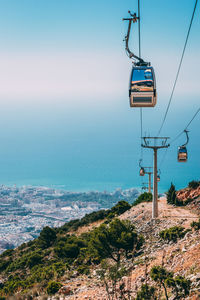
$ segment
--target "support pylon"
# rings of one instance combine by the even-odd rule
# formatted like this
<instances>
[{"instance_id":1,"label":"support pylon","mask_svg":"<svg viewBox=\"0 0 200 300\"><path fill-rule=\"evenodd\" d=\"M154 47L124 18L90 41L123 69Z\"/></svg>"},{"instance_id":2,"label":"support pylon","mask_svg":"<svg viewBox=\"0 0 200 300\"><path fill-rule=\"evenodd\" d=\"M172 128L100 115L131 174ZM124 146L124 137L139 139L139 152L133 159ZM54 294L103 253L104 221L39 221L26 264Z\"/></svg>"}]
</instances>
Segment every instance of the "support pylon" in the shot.
<instances>
[{"instance_id":1,"label":"support pylon","mask_svg":"<svg viewBox=\"0 0 200 300\"><path fill-rule=\"evenodd\" d=\"M154 166L153 175L154 173L153 180L153 194L152 213L152 219L154 219L158 217L158 197L157 178L157 155L158 149L167 148L171 145L167 144L168 137L143 137L144 142L141 146L145 148L153 149L154 153Z\"/></svg>"},{"instance_id":2,"label":"support pylon","mask_svg":"<svg viewBox=\"0 0 200 300\"><path fill-rule=\"evenodd\" d=\"M144 167L145 173L146 174L147 174L149 178L148 187L148 192L151 193L151 175L154 173L151 171L152 167Z\"/></svg>"}]
</instances>

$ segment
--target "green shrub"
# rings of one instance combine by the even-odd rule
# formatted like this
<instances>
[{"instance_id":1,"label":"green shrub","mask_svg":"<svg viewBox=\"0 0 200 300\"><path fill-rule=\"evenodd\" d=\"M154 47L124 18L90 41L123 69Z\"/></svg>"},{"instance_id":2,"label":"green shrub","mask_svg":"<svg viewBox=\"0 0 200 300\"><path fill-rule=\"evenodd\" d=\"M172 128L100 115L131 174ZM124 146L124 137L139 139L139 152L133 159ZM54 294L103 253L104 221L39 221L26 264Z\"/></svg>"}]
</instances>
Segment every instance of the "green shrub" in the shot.
<instances>
[{"instance_id":1,"label":"green shrub","mask_svg":"<svg viewBox=\"0 0 200 300\"><path fill-rule=\"evenodd\" d=\"M142 246L144 239L136 233L134 226L128 221L120 221L119 219L115 219L107 225L103 224L93 230L91 234L89 243L88 247L90 251L92 260L93 259L101 260L107 258L112 258L115 262L119 261L122 253L123 253L127 256L129 252L131 252L134 248L138 249Z\"/></svg>"},{"instance_id":2,"label":"green shrub","mask_svg":"<svg viewBox=\"0 0 200 300\"><path fill-rule=\"evenodd\" d=\"M49 295L53 295L58 292L58 291L61 287L62 286L59 282L51 281L50 283L49 281L47 288L47 292Z\"/></svg>"},{"instance_id":3,"label":"green shrub","mask_svg":"<svg viewBox=\"0 0 200 300\"><path fill-rule=\"evenodd\" d=\"M89 275L90 271L89 267L86 265L80 265L77 269L78 273L81 274Z\"/></svg>"},{"instance_id":4,"label":"green shrub","mask_svg":"<svg viewBox=\"0 0 200 300\"><path fill-rule=\"evenodd\" d=\"M110 219L116 217L114 216L118 216L123 213L127 210L131 208L131 205L127 202L123 200L121 200L114 206L110 209L106 210L102 210L90 213L91 214L86 214L83 218L69 221L70 222L66 223L55 231L57 231L57 233L61 233L68 232L71 230L75 231L80 227L84 226L97 221L100 220L102 220L108 217Z\"/></svg>"},{"instance_id":5,"label":"green shrub","mask_svg":"<svg viewBox=\"0 0 200 300\"><path fill-rule=\"evenodd\" d=\"M194 221L191 223L191 227L195 229L196 231L200 229L200 217L199 219L196 223L196 221Z\"/></svg>"},{"instance_id":6,"label":"green shrub","mask_svg":"<svg viewBox=\"0 0 200 300\"><path fill-rule=\"evenodd\" d=\"M190 204L193 200L192 198L188 198L188 199L184 201L184 205L186 205Z\"/></svg>"},{"instance_id":7,"label":"green shrub","mask_svg":"<svg viewBox=\"0 0 200 300\"><path fill-rule=\"evenodd\" d=\"M128 291L125 289L125 285L122 279L124 276L128 274L127 268L126 268L124 264L118 262L114 263L109 261L110 260L103 260L101 263L101 268L97 270L97 274L105 287L107 294L108 297L102 299L130 299L130 297L126 298L125 295Z\"/></svg>"},{"instance_id":8,"label":"green shrub","mask_svg":"<svg viewBox=\"0 0 200 300\"><path fill-rule=\"evenodd\" d=\"M171 290L172 295L176 297L173 299L184 299L188 296L190 292L191 282L182 276L174 276L173 272L168 271L164 268L160 266L155 266L151 268L150 274L151 278L156 282L160 284L164 289L164 292L167 300L168 298L168 288L172 289Z\"/></svg>"},{"instance_id":9,"label":"green shrub","mask_svg":"<svg viewBox=\"0 0 200 300\"><path fill-rule=\"evenodd\" d=\"M0 259L0 272L5 271L3 270L7 270L6 269L12 261L6 260L4 260Z\"/></svg>"},{"instance_id":10,"label":"green shrub","mask_svg":"<svg viewBox=\"0 0 200 300\"><path fill-rule=\"evenodd\" d=\"M64 241L62 240L58 242L54 248L54 251L56 255L60 258L77 258L80 252L80 249L84 247L85 247L85 243L82 239L77 237L74 235L70 236L68 235L66 239Z\"/></svg>"},{"instance_id":11,"label":"green shrub","mask_svg":"<svg viewBox=\"0 0 200 300\"><path fill-rule=\"evenodd\" d=\"M187 295L188 296L189 296L191 284L191 282L192 281L188 280L182 276L178 276L171 278L167 278L165 282L168 287L172 288L172 292L175 297L174 299L185 299Z\"/></svg>"},{"instance_id":12,"label":"green shrub","mask_svg":"<svg viewBox=\"0 0 200 300\"><path fill-rule=\"evenodd\" d=\"M176 191L175 187L171 182L171 185L169 189L166 194L167 194L167 202L168 204L172 204L176 205L176 201L178 205L178 199L176 197Z\"/></svg>"},{"instance_id":13,"label":"green shrub","mask_svg":"<svg viewBox=\"0 0 200 300\"><path fill-rule=\"evenodd\" d=\"M118 216L122 214L126 211L130 209L131 207L131 205L127 202L123 200L122 200L118 202L115 206L111 208L110 213Z\"/></svg>"},{"instance_id":14,"label":"green shrub","mask_svg":"<svg viewBox=\"0 0 200 300\"><path fill-rule=\"evenodd\" d=\"M0 255L0 257L12 256L14 252L14 249L9 249L5 251Z\"/></svg>"},{"instance_id":15,"label":"green shrub","mask_svg":"<svg viewBox=\"0 0 200 300\"><path fill-rule=\"evenodd\" d=\"M189 230L184 230L184 228L180 226L175 226L173 227L172 227L168 229L166 229L160 232L159 235L162 239L169 241L171 241L176 242L178 238L183 238L188 231Z\"/></svg>"},{"instance_id":16,"label":"green shrub","mask_svg":"<svg viewBox=\"0 0 200 300\"><path fill-rule=\"evenodd\" d=\"M17 248L20 250L22 250L26 248L28 246L26 245L28 244L24 243L22 244Z\"/></svg>"},{"instance_id":17,"label":"green shrub","mask_svg":"<svg viewBox=\"0 0 200 300\"><path fill-rule=\"evenodd\" d=\"M34 267L36 265L41 264L42 260L42 256L41 255L37 253L33 253L28 259L27 262L27 266L30 268Z\"/></svg>"},{"instance_id":18,"label":"green shrub","mask_svg":"<svg viewBox=\"0 0 200 300\"><path fill-rule=\"evenodd\" d=\"M142 288L137 292L136 300L152 300L156 299L155 296L155 290L157 290L153 287L146 284L144 284L140 287Z\"/></svg>"},{"instance_id":19,"label":"green shrub","mask_svg":"<svg viewBox=\"0 0 200 300\"><path fill-rule=\"evenodd\" d=\"M66 244L64 249L65 255L66 257L71 258L77 258L79 254L80 249L77 244Z\"/></svg>"},{"instance_id":20,"label":"green shrub","mask_svg":"<svg viewBox=\"0 0 200 300\"><path fill-rule=\"evenodd\" d=\"M39 235L38 242L39 246L44 249L49 247L55 242L56 238L56 234L55 230L47 226L46 227L45 226L41 232L40 233L40 237Z\"/></svg>"},{"instance_id":21,"label":"green shrub","mask_svg":"<svg viewBox=\"0 0 200 300\"><path fill-rule=\"evenodd\" d=\"M171 272L169 272L164 268L160 266L153 266L150 272L150 276L152 279L153 280L161 285L164 289L166 299L168 299L167 288L166 280L168 279L169 280L173 279L173 273Z\"/></svg>"},{"instance_id":22,"label":"green shrub","mask_svg":"<svg viewBox=\"0 0 200 300\"><path fill-rule=\"evenodd\" d=\"M200 186L200 182L198 181L192 180L194 181L189 182L188 187L192 189L195 189L199 187Z\"/></svg>"},{"instance_id":23,"label":"green shrub","mask_svg":"<svg viewBox=\"0 0 200 300\"><path fill-rule=\"evenodd\" d=\"M135 201L133 204L133 206L135 206L143 202L152 202L152 193L149 193L145 192L139 196Z\"/></svg>"}]
</instances>

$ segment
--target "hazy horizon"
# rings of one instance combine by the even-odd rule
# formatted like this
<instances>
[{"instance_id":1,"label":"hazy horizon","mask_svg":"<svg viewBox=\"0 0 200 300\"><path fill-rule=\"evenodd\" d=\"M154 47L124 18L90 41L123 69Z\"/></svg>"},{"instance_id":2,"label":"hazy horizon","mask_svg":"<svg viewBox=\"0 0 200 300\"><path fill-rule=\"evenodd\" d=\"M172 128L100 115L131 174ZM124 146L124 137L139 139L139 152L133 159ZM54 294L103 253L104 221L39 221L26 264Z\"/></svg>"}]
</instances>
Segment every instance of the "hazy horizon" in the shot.
<instances>
[{"instance_id":1,"label":"hazy horizon","mask_svg":"<svg viewBox=\"0 0 200 300\"><path fill-rule=\"evenodd\" d=\"M61 1L45 0L41 2L18 0L11 0L6 2L0 1L0 28L1 38L0 63L1 67L0 74L0 106L1 110L0 127L0 184L63 186L70 190L112 190L116 188L128 188L141 186L138 163L140 156L140 128L139 109L129 108L128 90L131 62L125 53L123 40L128 26L121 18L128 16L128 10L137 11L137 1L124 1L117 4L115 0L96 2L89 0L83 1ZM158 98L157 107L143 109L144 125L143 135L156 135L165 112L176 74L194 5L193 1L155 1L150 4L148 0L142 0L141 11L142 56L153 64L156 75ZM198 5L176 89L169 112L161 135L168 136L173 140L185 127L199 107L199 77L200 61L199 57L200 41L200 21L198 17L200 8ZM166 191L172 181L178 189L184 187L193 179L199 180L199 114L189 128L190 141L188 145L189 162L182 164L177 162L177 147L185 142L185 137L181 136L169 149L161 169L161 180L158 191ZM144 166L152 166L152 151L144 150ZM132 42L133 47L137 46L137 30ZM164 152L160 149L158 159L160 165Z\"/></svg>"}]
</instances>

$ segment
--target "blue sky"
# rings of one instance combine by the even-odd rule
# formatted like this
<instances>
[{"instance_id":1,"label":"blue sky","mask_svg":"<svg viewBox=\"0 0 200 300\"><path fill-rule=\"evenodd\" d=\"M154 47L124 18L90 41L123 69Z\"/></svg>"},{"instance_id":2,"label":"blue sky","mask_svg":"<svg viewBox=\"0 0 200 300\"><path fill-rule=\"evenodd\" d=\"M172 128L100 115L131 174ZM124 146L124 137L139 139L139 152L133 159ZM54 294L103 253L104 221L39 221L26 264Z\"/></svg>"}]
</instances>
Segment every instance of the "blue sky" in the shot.
<instances>
[{"instance_id":1,"label":"blue sky","mask_svg":"<svg viewBox=\"0 0 200 300\"><path fill-rule=\"evenodd\" d=\"M86 180L85 186L99 187L101 182L108 189L110 182L114 181L113 186L131 187L132 181L135 186L140 184L138 177L138 160L140 156L140 141L139 110L129 108L128 91L128 84L131 67L131 63L125 53L123 40L128 26L121 18L128 16L128 10L137 11L137 1L105 1L78 0L8 1L0 0L0 86L1 126L0 137L1 141L0 158L1 171L0 178L2 182L39 183L55 183L75 181L74 188ZM194 4L191 0L178 1L142 0L141 5L141 16L142 52L144 59L151 61L156 73L158 96L157 108L144 110L144 133L149 134L156 134L168 102L182 51ZM198 5L181 72L167 120L162 134L173 137L183 129L199 106L200 30L200 6ZM182 184L198 176L194 168L198 161L199 133L199 117L191 125L190 160L185 166L176 163L176 145L169 150L162 173L166 186L171 178L181 186L180 174L186 174ZM152 160L151 153L145 150L144 161L148 165ZM131 44L137 52L137 29L134 28L136 34L132 39Z\"/></svg>"}]
</instances>

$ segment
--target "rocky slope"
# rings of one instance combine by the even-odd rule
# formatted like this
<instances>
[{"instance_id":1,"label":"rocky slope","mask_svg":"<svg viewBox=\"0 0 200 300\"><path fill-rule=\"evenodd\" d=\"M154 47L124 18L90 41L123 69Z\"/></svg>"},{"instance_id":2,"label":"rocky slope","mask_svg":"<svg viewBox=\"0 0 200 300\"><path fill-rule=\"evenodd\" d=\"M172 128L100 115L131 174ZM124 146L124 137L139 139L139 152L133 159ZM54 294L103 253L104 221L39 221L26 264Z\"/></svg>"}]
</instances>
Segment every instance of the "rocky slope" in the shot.
<instances>
[{"instance_id":1,"label":"rocky slope","mask_svg":"<svg viewBox=\"0 0 200 300\"><path fill-rule=\"evenodd\" d=\"M188 200L186 199L191 199L192 201L190 207L191 208L195 209L200 210L200 184L198 187L194 188L192 188L188 187L179 191L177 191L176 195L178 199L183 201L184 202Z\"/></svg>"},{"instance_id":2,"label":"rocky slope","mask_svg":"<svg viewBox=\"0 0 200 300\"><path fill-rule=\"evenodd\" d=\"M138 232L144 236L145 242L141 251L132 259L123 258L122 262L128 271L128 274L123 277L122 281L126 289L130 291L131 299L135 299L136 295L142 284L146 283L151 285L155 284L150 277L150 271L153 266L158 265L162 266L176 275L184 276L187 279L191 280L191 288L190 295L184 299L190 299L195 300L200 299L200 230L191 229L190 225L192 221L198 221L200 214L200 210L198 205L200 199L197 195L199 190L191 192L186 196L185 191L178 192L177 196L192 197L194 195L195 200L185 207L177 207L167 204L165 197L159 199L159 216L157 220L151 220L152 202L145 202L132 207L118 217L121 220L128 220L134 225ZM67 299L72 300L76 299L105 300L108 298L105 286L98 275L99 265L92 264L90 267L90 275L82 275L76 270L71 270L70 275L66 272L58 281L63 285L58 292L53 296L48 296L45 289L43 289L39 283L28 290L26 294L21 293L19 288L14 297L5 299L38 299L42 300L49 299ZM161 239L159 233L163 230L174 226L181 226L189 230L184 237L174 242L167 242ZM89 225L79 228L74 233L79 236L90 231L101 224L104 220L100 220ZM46 259L51 260L53 251L50 254ZM0 275L0 281L6 279ZM169 295L170 299L174 299L173 295Z\"/></svg>"},{"instance_id":3,"label":"rocky slope","mask_svg":"<svg viewBox=\"0 0 200 300\"><path fill-rule=\"evenodd\" d=\"M188 232L183 239L181 239L175 243L167 243L160 240L159 236L159 232L164 229L169 228L173 226L180 225L186 228L190 228L190 223L195 220L198 220L200 212L194 213L186 208L175 207L167 204L165 198L159 198L159 216L158 220L152 221L151 216L152 203L142 203L134 207L122 214L119 218L123 220L130 220L144 236L147 244L145 248L144 253L140 256L132 263L125 261L128 269L130 269L129 276L123 278L124 281L127 287L132 290L132 296L135 297L138 290L142 283L147 279L147 283L152 283L148 274L145 280L145 274L149 272L152 266L157 265L162 265L177 275L182 275L191 280L192 282L191 295L186 299L191 299L195 300L200 299L200 231L193 232L195 231ZM96 274L96 270L93 270L90 276L79 276L62 283L66 286L60 290L59 299L82 299L103 300L107 299L105 288L100 281ZM66 296L70 290L74 294Z\"/></svg>"}]
</instances>

